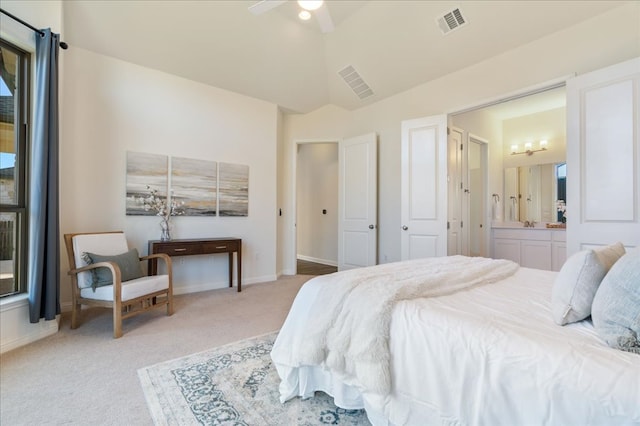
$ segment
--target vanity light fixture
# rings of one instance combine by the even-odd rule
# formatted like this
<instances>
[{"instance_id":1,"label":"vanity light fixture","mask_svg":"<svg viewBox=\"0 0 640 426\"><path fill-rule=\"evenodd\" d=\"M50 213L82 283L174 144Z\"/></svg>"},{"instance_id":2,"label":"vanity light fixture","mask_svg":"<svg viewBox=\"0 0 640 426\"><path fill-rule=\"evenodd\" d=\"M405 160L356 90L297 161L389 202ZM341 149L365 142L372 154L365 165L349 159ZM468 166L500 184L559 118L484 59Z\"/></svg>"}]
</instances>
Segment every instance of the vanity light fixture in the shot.
<instances>
[{"instance_id":1,"label":"vanity light fixture","mask_svg":"<svg viewBox=\"0 0 640 426\"><path fill-rule=\"evenodd\" d=\"M526 149L523 151L518 151L518 145L516 144L511 145L511 155L516 155L525 154L530 157L533 153L547 150L548 140L541 140L539 144L539 149L532 149L532 143L530 142L525 143L524 148Z\"/></svg>"}]
</instances>

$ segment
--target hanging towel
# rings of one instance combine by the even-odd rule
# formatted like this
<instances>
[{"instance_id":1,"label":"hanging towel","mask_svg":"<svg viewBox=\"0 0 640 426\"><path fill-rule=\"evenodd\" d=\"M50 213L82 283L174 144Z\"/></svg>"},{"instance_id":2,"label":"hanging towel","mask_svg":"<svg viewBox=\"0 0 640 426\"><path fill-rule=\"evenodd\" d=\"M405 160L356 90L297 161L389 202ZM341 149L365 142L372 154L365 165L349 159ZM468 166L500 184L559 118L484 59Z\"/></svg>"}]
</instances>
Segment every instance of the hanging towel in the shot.
<instances>
[{"instance_id":1,"label":"hanging towel","mask_svg":"<svg viewBox=\"0 0 640 426\"><path fill-rule=\"evenodd\" d=\"M500 196L497 194L493 194L492 197L493 197L492 210L492 220L499 221L503 220L502 219L502 205L500 200Z\"/></svg>"}]
</instances>

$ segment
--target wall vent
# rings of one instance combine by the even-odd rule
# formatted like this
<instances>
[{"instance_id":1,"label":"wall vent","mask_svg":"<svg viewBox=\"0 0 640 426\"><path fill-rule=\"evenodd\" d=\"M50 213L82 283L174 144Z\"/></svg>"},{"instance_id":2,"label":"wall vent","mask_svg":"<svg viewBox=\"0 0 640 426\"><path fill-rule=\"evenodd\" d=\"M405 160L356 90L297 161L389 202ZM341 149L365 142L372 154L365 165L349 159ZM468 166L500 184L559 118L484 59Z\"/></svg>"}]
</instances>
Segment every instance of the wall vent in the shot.
<instances>
[{"instance_id":1,"label":"wall vent","mask_svg":"<svg viewBox=\"0 0 640 426\"><path fill-rule=\"evenodd\" d=\"M337 72L360 99L364 99L374 94L372 90L369 86L362 78L354 68L354 67L350 65Z\"/></svg>"},{"instance_id":2,"label":"wall vent","mask_svg":"<svg viewBox=\"0 0 640 426\"><path fill-rule=\"evenodd\" d=\"M466 19L463 17L461 12L459 8L457 8L441 16L436 19L438 26L443 34L447 34L452 31L460 28L468 23Z\"/></svg>"}]
</instances>

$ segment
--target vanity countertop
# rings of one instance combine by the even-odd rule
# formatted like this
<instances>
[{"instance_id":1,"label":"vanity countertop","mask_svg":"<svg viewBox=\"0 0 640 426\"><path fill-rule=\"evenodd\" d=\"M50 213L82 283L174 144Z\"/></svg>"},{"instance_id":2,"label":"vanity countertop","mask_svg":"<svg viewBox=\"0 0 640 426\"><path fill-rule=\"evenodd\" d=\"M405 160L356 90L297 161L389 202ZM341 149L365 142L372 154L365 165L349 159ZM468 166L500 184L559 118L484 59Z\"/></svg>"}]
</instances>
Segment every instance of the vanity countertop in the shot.
<instances>
[{"instance_id":1,"label":"vanity countertop","mask_svg":"<svg viewBox=\"0 0 640 426\"><path fill-rule=\"evenodd\" d=\"M524 223L520 222L496 221L492 221L491 227L495 229L513 229L536 230L547 230L551 229L561 231L566 231L566 224L558 223L550 223L544 222L540 223L536 223L534 227L525 227Z\"/></svg>"}]
</instances>

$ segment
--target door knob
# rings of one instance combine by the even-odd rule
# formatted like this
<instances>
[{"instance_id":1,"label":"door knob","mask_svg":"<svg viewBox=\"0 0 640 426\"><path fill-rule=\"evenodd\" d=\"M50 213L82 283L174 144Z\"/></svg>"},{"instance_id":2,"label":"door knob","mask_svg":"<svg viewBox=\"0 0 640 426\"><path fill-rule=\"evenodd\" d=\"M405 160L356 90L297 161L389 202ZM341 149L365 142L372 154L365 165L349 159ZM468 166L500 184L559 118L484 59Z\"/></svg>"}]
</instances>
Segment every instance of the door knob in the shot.
<instances>
[{"instance_id":1,"label":"door knob","mask_svg":"<svg viewBox=\"0 0 640 426\"><path fill-rule=\"evenodd\" d=\"M373 229L376 227L372 224L370 224L369 227L369 229Z\"/></svg>"},{"instance_id":2,"label":"door knob","mask_svg":"<svg viewBox=\"0 0 640 426\"><path fill-rule=\"evenodd\" d=\"M403 228L402 229L406 231L407 229L408 231L408 227L405 225L401 227Z\"/></svg>"}]
</instances>

